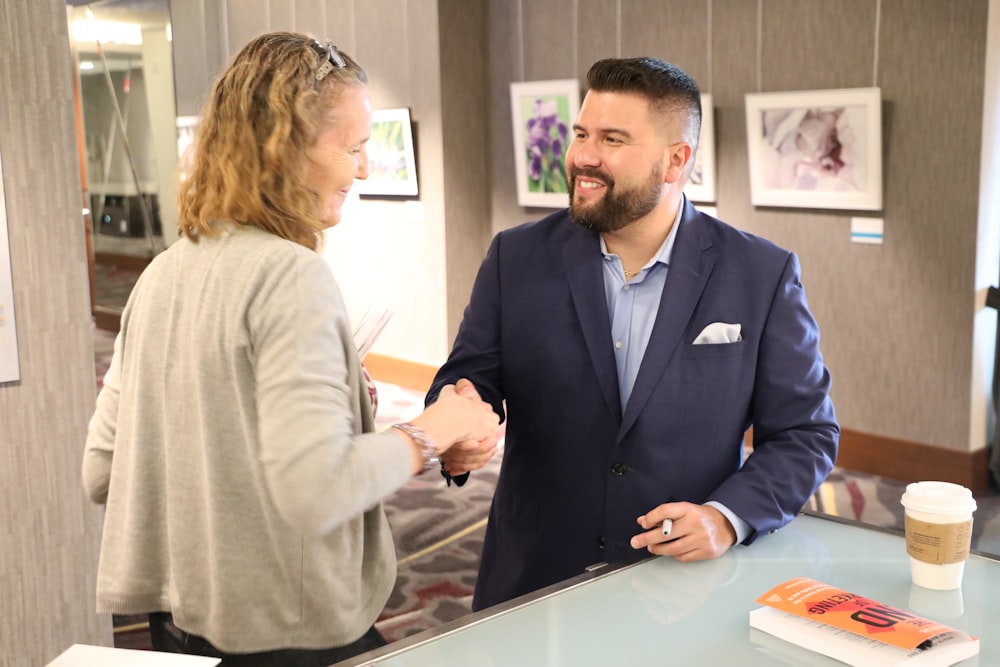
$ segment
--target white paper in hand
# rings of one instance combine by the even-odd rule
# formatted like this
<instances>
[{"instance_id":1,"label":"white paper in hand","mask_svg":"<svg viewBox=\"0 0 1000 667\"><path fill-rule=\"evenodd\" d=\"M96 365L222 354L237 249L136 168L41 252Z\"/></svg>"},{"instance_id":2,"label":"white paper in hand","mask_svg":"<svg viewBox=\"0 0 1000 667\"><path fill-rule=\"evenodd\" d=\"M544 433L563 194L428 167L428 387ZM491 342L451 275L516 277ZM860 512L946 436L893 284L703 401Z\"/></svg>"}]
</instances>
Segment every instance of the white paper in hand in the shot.
<instances>
[{"instance_id":1,"label":"white paper in hand","mask_svg":"<svg viewBox=\"0 0 1000 667\"><path fill-rule=\"evenodd\" d=\"M367 310L354 331L354 341L358 351L359 359L363 360L394 313L389 307Z\"/></svg>"}]
</instances>

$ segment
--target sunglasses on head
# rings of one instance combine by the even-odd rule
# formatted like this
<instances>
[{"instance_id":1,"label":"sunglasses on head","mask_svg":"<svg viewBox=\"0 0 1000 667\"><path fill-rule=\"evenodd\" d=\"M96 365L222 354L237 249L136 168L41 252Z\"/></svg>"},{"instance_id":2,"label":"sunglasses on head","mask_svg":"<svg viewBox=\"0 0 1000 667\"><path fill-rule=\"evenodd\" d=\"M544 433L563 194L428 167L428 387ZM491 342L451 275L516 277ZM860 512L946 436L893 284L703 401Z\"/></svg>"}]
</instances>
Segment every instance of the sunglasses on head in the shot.
<instances>
[{"instance_id":1,"label":"sunglasses on head","mask_svg":"<svg viewBox=\"0 0 1000 667\"><path fill-rule=\"evenodd\" d=\"M329 73L335 69L344 69L347 65L346 61L338 50L336 45L329 41L324 45L314 39L311 44L312 49L321 57L320 62L315 73L315 80L318 82L323 80Z\"/></svg>"}]
</instances>

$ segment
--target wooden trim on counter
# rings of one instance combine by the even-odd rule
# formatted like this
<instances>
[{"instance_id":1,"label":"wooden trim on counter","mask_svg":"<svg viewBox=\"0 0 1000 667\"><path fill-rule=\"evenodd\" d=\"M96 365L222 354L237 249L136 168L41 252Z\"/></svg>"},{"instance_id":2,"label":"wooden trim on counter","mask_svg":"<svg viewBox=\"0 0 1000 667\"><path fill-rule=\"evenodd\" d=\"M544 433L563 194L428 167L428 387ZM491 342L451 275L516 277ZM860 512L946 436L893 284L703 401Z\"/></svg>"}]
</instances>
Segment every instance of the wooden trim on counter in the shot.
<instances>
[{"instance_id":1,"label":"wooden trim on counter","mask_svg":"<svg viewBox=\"0 0 1000 667\"><path fill-rule=\"evenodd\" d=\"M842 428L836 465L842 468L905 482L928 480L946 481L963 485L971 489L974 495L984 495L989 493L990 479L988 464L988 449L984 448L976 451L966 451L913 442ZM753 436L751 427L744 439L747 454L752 451Z\"/></svg>"},{"instance_id":2,"label":"wooden trim on counter","mask_svg":"<svg viewBox=\"0 0 1000 667\"><path fill-rule=\"evenodd\" d=\"M984 495L989 492L990 480L988 464L988 449L984 448L974 451L960 450L901 440L879 435L844 429L841 434L837 465L849 469L907 482L926 480L947 481L963 485L971 489L974 495Z\"/></svg>"},{"instance_id":3,"label":"wooden trim on counter","mask_svg":"<svg viewBox=\"0 0 1000 667\"><path fill-rule=\"evenodd\" d=\"M98 329L117 333L120 329L121 310L116 308L111 308L98 305L94 307L92 312L95 324Z\"/></svg>"},{"instance_id":4,"label":"wooden trim on counter","mask_svg":"<svg viewBox=\"0 0 1000 667\"><path fill-rule=\"evenodd\" d=\"M99 251L95 253L95 263L100 264L117 267L121 269L141 271L151 262L151 256L133 255L121 253L111 253Z\"/></svg>"},{"instance_id":5,"label":"wooden trim on counter","mask_svg":"<svg viewBox=\"0 0 1000 667\"><path fill-rule=\"evenodd\" d=\"M364 358L364 365L370 375L373 379L426 393L429 388L438 369L433 366L376 354L370 353Z\"/></svg>"}]
</instances>

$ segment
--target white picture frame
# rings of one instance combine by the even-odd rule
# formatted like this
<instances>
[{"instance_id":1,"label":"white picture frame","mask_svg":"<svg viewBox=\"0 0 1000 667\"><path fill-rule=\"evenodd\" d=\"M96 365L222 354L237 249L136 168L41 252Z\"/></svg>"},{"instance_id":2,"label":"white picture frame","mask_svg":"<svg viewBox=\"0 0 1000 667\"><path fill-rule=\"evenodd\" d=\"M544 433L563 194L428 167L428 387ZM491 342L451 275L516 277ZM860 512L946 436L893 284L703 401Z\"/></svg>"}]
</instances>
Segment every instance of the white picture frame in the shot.
<instances>
[{"instance_id":1,"label":"white picture frame","mask_svg":"<svg viewBox=\"0 0 1000 667\"><path fill-rule=\"evenodd\" d=\"M745 103L752 204L758 206L864 210L880 210L882 206L882 164L881 99L879 87L746 94Z\"/></svg>"},{"instance_id":2,"label":"white picture frame","mask_svg":"<svg viewBox=\"0 0 1000 667\"><path fill-rule=\"evenodd\" d=\"M569 204L569 194L566 179L565 150L572 139L572 126L580 110L580 86L576 79L554 80L510 83L510 90L518 205L527 207L566 208Z\"/></svg>"},{"instance_id":3,"label":"white picture frame","mask_svg":"<svg viewBox=\"0 0 1000 667\"><path fill-rule=\"evenodd\" d=\"M366 146L368 161L368 178L361 180L356 179L354 189L360 196L377 197L417 197L419 192L411 116L408 108L373 109L371 134Z\"/></svg>"},{"instance_id":4,"label":"white picture frame","mask_svg":"<svg viewBox=\"0 0 1000 667\"><path fill-rule=\"evenodd\" d=\"M2 161L0 161L0 384L20 381L21 377L14 305L13 300L13 282L11 265L2 168Z\"/></svg>"},{"instance_id":5,"label":"white picture frame","mask_svg":"<svg viewBox=\"0 0 1000 667\"><path fill-rule=\"evenodd\" d=\"M712 203L716 201L716 158L714 116L714 110L711 93L701 94L702 118L698 147L695 157L695 163L684 189L685 194L692 202L707 203Z\"/></svg>"},{"instance_id":6,"label":"white picture frame","mask_svg":"<svg viewBox=\"0 0 1000 667\"><path fill-rule=\"evenodd\" d=\"M176 129L178 167L179 179L183 182L193 165L194 141L200 118L194 114L185 116L178 116L175 121Z\"/></svg>"}]
</instances>

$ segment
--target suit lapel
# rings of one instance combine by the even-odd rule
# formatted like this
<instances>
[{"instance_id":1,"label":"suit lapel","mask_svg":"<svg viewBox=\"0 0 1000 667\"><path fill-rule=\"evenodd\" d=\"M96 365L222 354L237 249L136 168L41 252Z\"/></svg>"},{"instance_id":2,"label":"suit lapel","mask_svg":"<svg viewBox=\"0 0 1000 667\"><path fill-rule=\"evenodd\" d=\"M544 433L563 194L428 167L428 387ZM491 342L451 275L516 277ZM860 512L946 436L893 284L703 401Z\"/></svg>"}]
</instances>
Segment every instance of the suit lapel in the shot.
<instances>
[{"instance_id":1,"label":"suit lapel","mask_svg":"<svg viewBox=\"0 0 1000 667\"><path fill-rule=\"evenodd\" d=\"M599 241L596 234L576 226L567 215L566 222L570 227L568 238L562 248L562 261L575 308L590 357L604 397L612 414L620 418L621 412L617 374L611 337L611 329L605 294Z\"/></svg>"},{"instance_id":2,"label":"suit lapel","mask_svg":"<svg viewBox=\"0 0 1000 667\"><path fill-rule=\"evenodd\" d=\"M671 258L671 262L652 330L624 416L618 435L619 442L635 422L656 386L661 380L668 363L681 343L682 336L705 287L715 263L715 254L711 249L712 243L705 230L697 221L699 214L688 202L681 220Z\"/></svg>"}]
</instances>

